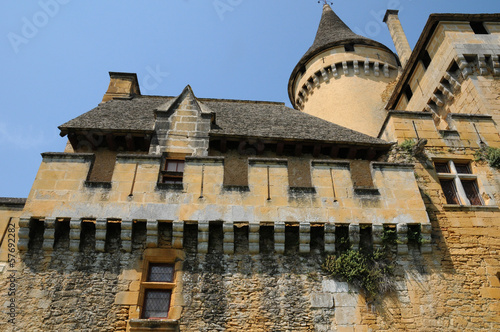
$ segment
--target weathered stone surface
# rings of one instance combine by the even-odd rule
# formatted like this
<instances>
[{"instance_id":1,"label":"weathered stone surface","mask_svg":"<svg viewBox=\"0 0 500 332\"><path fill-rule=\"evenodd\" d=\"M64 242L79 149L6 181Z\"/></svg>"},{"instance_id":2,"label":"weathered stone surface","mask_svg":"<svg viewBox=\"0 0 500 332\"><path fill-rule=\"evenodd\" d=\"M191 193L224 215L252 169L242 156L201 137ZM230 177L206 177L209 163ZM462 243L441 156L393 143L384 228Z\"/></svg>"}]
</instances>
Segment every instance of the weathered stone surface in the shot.
<instances>
[{"instance_id":1,"label":"weathered stone surface","mask_svg":"<svg viewBox=\"0 0 500 332\"><path fill-rule=\"evenodd\" d=\"M311 307L314 308L333 308L334 304L333 298L332 294L326 293L311 293Z\"/></svg>"}]
</instances>

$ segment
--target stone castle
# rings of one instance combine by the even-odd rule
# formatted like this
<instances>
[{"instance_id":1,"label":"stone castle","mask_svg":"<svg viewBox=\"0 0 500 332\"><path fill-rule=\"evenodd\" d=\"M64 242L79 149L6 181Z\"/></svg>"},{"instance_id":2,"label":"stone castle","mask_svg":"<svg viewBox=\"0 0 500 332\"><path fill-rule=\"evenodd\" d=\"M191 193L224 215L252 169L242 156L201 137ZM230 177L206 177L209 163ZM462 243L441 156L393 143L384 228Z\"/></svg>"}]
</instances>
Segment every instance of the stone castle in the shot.
<instances>
[{"instance_id":1,"label":"stone castle","mask_svg":"<svg viewBox=\"0 0 500 332\"><path fill-rule=\"evenodd\" d=\"M0 289L2 300L0 331L348 331L500 331L500 14L431 14L414 49L410 49L396 10L388 10L385 18L398 54L378 42L353 33L328 5L324 5L316 39L293 70L287 87L293 109L276 102L198 98L188 85L177 97L141 95L136 74L111 72L109 87L99 106L60 126L60 134L69 141L64 152L45 152L28 199L0 198ZM393 266L389 291L373 296L357 285L324 270L325 259L353 251L371 252L388 249Z\"/></svg>"}]
</instances>

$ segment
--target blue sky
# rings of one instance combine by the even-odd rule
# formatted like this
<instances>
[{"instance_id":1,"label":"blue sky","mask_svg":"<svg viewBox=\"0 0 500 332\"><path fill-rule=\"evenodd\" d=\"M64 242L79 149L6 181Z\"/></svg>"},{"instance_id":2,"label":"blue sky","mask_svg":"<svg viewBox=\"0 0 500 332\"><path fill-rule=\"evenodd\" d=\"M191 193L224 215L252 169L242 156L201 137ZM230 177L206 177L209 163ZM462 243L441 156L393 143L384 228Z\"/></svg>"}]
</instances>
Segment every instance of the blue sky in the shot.
<instances>
[{"instance_id":1,"label":"blue sky","mask_svg":"<svg viewBox=\"0 0 500 332\"><path fill-rule=\"evenodd\" d=\"M322 6L315 0L87 0L45 0L35 1L3 0L0 15L0 45L1 69L0 88L2 99L0 114L0 196L27 197L41 161L41 152L63 151L67 139L59 137L58 126L98 105L109 84L109 71L134 72L138 74L142 93L146 95L178 95L186 85L190 83L197 97L282 101L289 105L286 88L289 76L295 65L312 43L320 18ZM382 18L386 9L400 9L400 17L411 46L415 44L430 13L458 12L469 13L487 13L500 12L500 0L440 0L352 0L348 1L334 1L333 9L355 32L376 40L394 49L392 41Z\"/></svg>"}]
</instances>

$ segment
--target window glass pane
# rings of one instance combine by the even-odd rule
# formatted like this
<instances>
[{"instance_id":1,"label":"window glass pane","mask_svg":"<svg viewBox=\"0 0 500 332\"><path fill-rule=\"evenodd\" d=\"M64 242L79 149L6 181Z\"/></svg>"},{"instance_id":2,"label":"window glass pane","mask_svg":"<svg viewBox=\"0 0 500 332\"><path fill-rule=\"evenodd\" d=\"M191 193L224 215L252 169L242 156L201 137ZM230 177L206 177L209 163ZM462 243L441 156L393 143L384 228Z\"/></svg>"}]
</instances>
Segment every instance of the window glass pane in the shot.
<instances>
[{"instance_id":1,"label":"window glass pane","mask_svg":"<svg viewBox=\"0 0 500 332\"><path fill-rule=\"evenodd\" d=\"M447 163L435 163L435 168L437 173L450 173L450 171Z\"/></svg>"},{"instance_id":2,"label":"window glass pane","mask_svg":"<svg viewBox=\"0 0 500 332\"><path fill-rule=\"evenodd\" d=\"M145 293L145 298L143 312L143 318L149 319L160 318L167 318L168 316L169 304L170 306L171 290L147 290Z\"/></svg>"},{"instance_id":3,"label":"window glass pane","mask_svg":"<svg viewBox=\"0 0 500 332\"><path fill-rule=\"evenodd\" d=\"M460 202L458 198L456 188L453 180L440 180L441 185L448 204L460 204Z\"/></svg>"},{"instance_id":4,"label":"window glass pane","mask_svg":"<svg viewBox=\"0 0 500 332\"><path fill-rule=\"evenodd\" d=\"M178 162L177 163L177 172L184 172L184 161L180 161Z\"/></svg>"},{"instance_id":5,"label":"window glass pane","mask_svg":"<svg viewBox=\"0 0 500 332\"><path fill-rule=\"evenodd\" d=\"M479 196L477 185L475 181L462 181L462 184L465 191L467 197L472 205L482 205L482 202Z\"/></svg>"},{"instance_id":6,"label":"window glass pane","mask_svg":"<svg viewBox=\"0 0 500 332\"><path fill-rule=\"evenodd\" d=\"M147 281L150 282L173 282L174 274L174 266L170 264L150 264L149 267L149 271Z\"/></svg>"},{"instance_id":7,"label":"window glass pane","mask_svg":"<svg viewBox=\"0 0 500 332\"><path fill-rule=\"evenodd\" d=\"M171 172L177 172L177 162L175 161L167 161L167 164L166 171Z\"/></svg>"},{"instance_id":8,"label":"window glass pane","mask_svg":"<svg viewBox=\"0 0 500 332\"><path fill-rule=\"evenodd\" d=\"M471 170L469 166L469 164L461 164L455 163L455 167L457 171L457 173L462 174L471 174Z\"/></svg>"}]
</instances>

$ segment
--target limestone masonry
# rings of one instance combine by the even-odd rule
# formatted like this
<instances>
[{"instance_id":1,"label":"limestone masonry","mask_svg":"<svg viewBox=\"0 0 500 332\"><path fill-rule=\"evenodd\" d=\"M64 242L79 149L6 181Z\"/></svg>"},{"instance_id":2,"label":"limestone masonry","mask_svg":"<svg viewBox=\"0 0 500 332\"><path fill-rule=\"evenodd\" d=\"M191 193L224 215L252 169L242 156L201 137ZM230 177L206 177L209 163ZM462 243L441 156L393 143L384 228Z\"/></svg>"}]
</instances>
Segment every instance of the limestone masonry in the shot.
<instances>
[{"instance_id":1,"label":"limestone masonry","mask_svg":"<svg viewBox=\"0 0 500 332\"><path fill-rule=\"evenodd\" d=\"M316 331L320 332L417 331L500 331L500 14L431 14L416 47L411 51L396 10L388 10L385 19L399 55L383 45L354 32L325 4L316 38L290 75L288 90L293 109L276 102L197 98L189 85L177 96L142 96L136 74L110 72L110 85L99 106L58 127L68 142L64 152L45 152L28 199L0 198L0 291L2 295L0 331ZM327 256L344 254L349 249L367 252L387 247L395 264L389 292L372 297L359 287L324 272L323 265ZM394 234L394 241L387 245L388 234Z\"/></svg>"}]
</instances>

